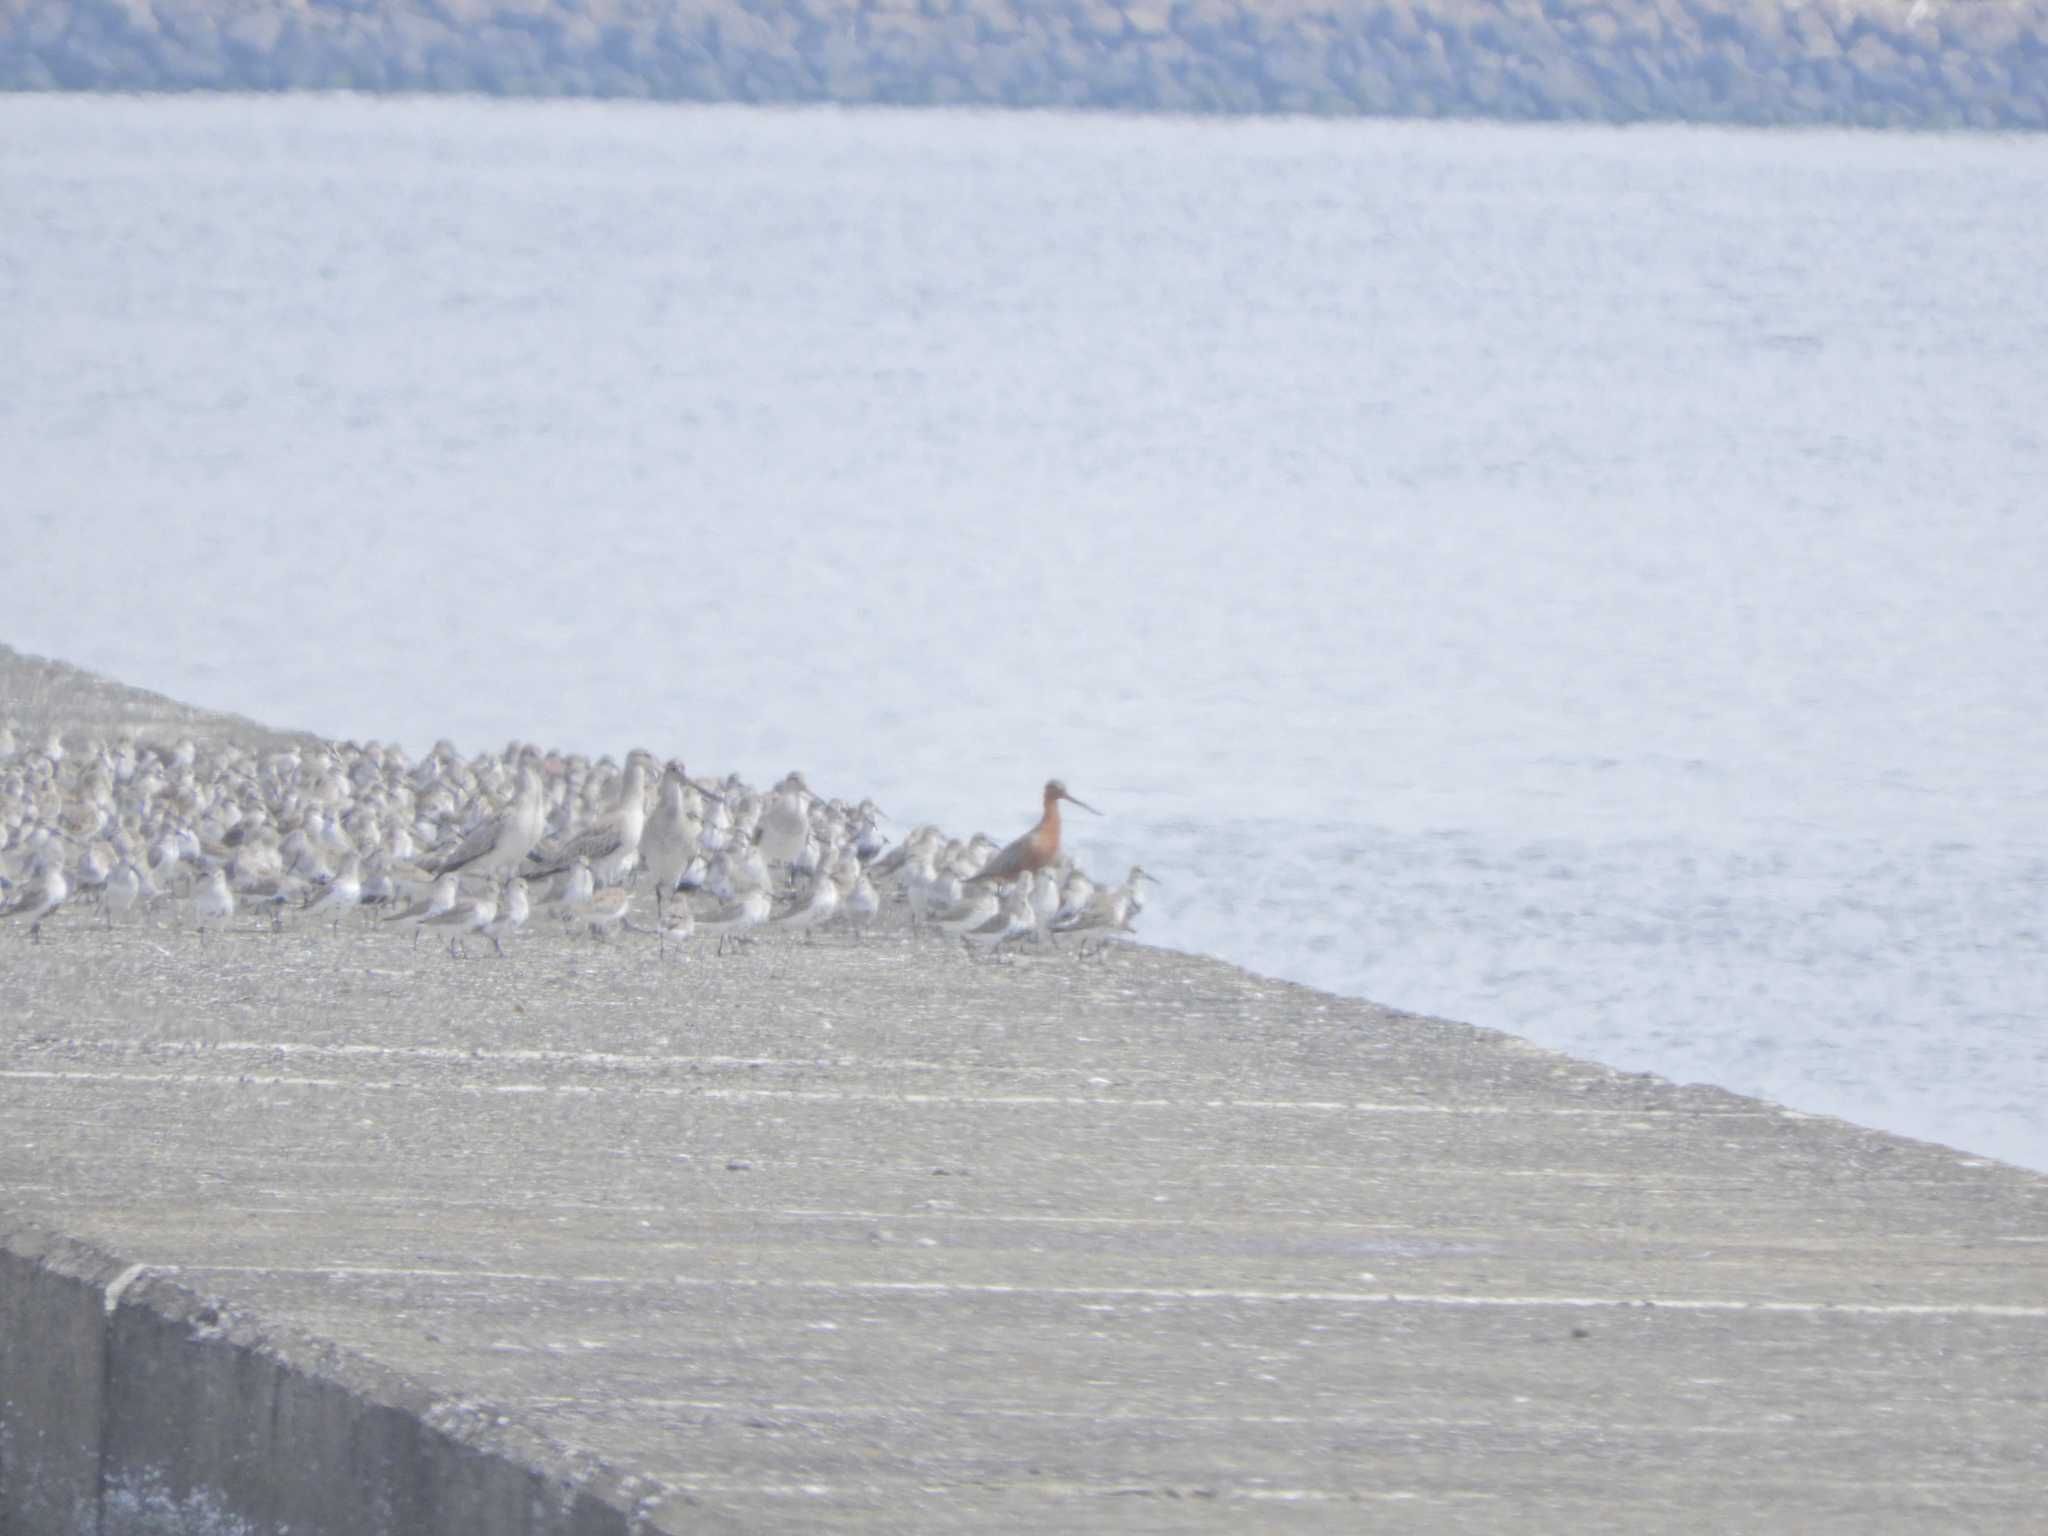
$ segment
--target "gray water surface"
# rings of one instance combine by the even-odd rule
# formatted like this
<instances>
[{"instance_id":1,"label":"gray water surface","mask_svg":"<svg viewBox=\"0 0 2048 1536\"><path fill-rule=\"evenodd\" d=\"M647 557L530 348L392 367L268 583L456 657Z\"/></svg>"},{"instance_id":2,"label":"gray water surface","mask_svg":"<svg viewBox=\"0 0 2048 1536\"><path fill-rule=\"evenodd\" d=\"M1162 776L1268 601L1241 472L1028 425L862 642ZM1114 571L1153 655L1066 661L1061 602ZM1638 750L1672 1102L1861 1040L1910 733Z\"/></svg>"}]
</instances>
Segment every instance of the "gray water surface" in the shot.
<instances>
[{"instance_id":1,"label":"gray water surface","mask_svg":"<svg viewBox=\"0 0 2048 1536\"><path fill-rule=\"evenodd\" d=\"M198 702L341 735L488 747L515 736L616 753L638 743L762 781L797 765L826 793L873 794L896 818L1011 835L1052 773L1109 814L1069 832L1099 874L1138 859L1165 880L1143 934L1309 982L2048 1168L2048 527L2048 143L1983 137L716 109L436 100L0 97L0 630L7 640Z\"/></svg>"}]
</instances>

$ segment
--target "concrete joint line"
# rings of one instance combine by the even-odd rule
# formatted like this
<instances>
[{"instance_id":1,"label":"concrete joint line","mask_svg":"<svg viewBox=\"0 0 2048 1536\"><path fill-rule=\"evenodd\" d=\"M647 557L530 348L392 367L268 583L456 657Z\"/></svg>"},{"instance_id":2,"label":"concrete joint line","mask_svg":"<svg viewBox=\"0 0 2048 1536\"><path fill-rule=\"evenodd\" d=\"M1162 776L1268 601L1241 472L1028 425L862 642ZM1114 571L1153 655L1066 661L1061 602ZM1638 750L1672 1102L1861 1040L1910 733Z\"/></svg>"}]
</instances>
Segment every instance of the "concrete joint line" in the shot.
<instances>
[{"instance_id":1,"label":"concrete joint line","mask_svg":"<svg viewBox=\"0 0 2048 1536\"><path fill-rule=\"evenodd\" d=\"M346 1078L247 1072L112 1072L19 1068L0 1070L0 1080L213 1084L371 1092L522 1096L556 1094L595 1097L619 1095L700 1099L715 1102L785 1101L827 1104L866 1102L916 1106L1067 1107L1443 1117L1507 1118L1529 1116L1637 1121L1716 1119L1784 1118L1778 1110L1685 1110L1530 1104L1526 1105L1397 1103L1359 1101L1136 1097L1069 1094L958 1094L847 1089L729 1088L673 1083L587 1083L428 1081L393 1078Z\"/></svg>"}]
</instances>

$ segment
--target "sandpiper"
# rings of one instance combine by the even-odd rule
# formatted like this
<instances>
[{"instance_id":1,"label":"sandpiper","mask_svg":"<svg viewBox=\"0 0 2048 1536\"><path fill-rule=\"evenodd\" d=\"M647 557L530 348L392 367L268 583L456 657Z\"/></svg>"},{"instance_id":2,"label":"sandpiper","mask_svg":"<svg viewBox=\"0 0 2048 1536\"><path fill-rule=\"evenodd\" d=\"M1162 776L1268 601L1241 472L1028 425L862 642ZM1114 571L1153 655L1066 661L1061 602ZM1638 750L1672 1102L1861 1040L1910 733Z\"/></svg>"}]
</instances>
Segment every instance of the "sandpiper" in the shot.
<instances>
[{"instance_id":1,"label":"sandpiper","mask_svg":"<svg viewBox=\"0 0 2048 1536\"><path fill-rule=\"evenodd\" d=\"M553 848L534 852L532 864L518 871L529 879L566 870L579 858L587 860L597 885L615 884L636 866L646 818L645 768L637 756L626 765L613 811L574 834Z\"/></svg>"},{"instance_id":2,"label":"sandpiper","mask_svg":"<svg viewBox=\"0 0 2048 1536\"><path fill-rule=\"evenodd\" d=\"M384 922L411 922L415 924L415 947L425 924L448 913L456 905L458 897L458 876L451 869L436 878L427 896L415 902L404 911L386 916Z\"/></svg>"},{"instance_id":3,"label":"sandpiper","mask_svg":"<svg viewBox=\"0 0 2048 1536\"><path fill-rule=\"evenodd\" d=\"M467 958L466 946L462 941L467 934L482 931L494 921L498 914L499 898L494 888L474 897L458 901L445 911L421 920L420 927L432 926L451 929L448 947L452 958Z\"/></svg>"},{"instance_id":4,"label":"sandpiper","mask_svg":"<svg viewBox=\"0 0 2048 1536\"><path fill-rule=\"evenodd\" d=\"M655 936L658 940L659 953L664 960L669 942L685 945L694 935L697 926L694 914L686 899L670 903L665 917L658 917L656 925L652 928L642 926L627 918L624 925L628 931Z\"/></svg>"},{"instance_id":5,"label":"sandpiper","mask_svg":"<svg viewBox=\"0 0 2048 1536\"><path fill-rule=\"evenodd\" d=\"M831 919L840 907L840 895L837 883L829 871L821 870L815 877L807 900L800 906L776 919L777 927L790 931L802 931L807 943L813 941L812 930Z\"/></svg>"},{"instance_id":6,"label":"sandpiper","mask_svg":"<svg viewBox=\"0 0 2048 1536\"><path fill-rule=\"evenodd\" d=\"M39 944L42 921L64 904L71 894L71 884L65 873L60 857L46 850L38 856L38 877L27 884L0 910L0 916L27 916L30 920L30 939Z\"/></svg>"},{"instance_id":7,"label":"sandpiper","mask_svg":"<svg viewBox=\"0 0 2048 1536\"><path fill-rule=\"evenodd\" d=\"M362 898L363 886L360 855L352 850L345 855L339 869L331 880L308 900L303 910L308 917L332 917L337 931L343 917L358 908Z\"/></svg>"},{"instance_id":8,"label":"sandpiper","mask_svg":"<svg viewBox=\"0 0 2048 1536\"><path fill-rule=\"evenodd\" d=\"M114 916L127 913L141 896L144 882L140 869L130 859L123 859L108 877L102 894L102 912L109 927L113 925Z\"/></svg>"},{"instance_id":9,"label":"sandpiper","mask_svg":"<svg viewBox=\"0 0 2048 1536\"><path fill-rule=\"evenodd\" d=\"M998 960L1001 945L1036 931L1036 919L1030 903L1029 888L1023 881L1003 893L997 912L984 923L968 929L961 935L971 955L977 951L992 960Z\"/></svg>"},{"instance_id":10,"label":"sandpiper","mask_svg":"<svg viewBox=\"0 0 2048 1536\"><path fill-rule=\"evenodd\" d=\"M811 834L808 805L814 797L799 772L791 771L776 787L768 798L759 823L761 854L771 867L780 867L793 872Z\"/></svg>"},{"instance_id":11,"label":"sandpiper","mask_svg":"<svg viewBox=\"0 0 2048 1536\"><path fill-rule=\"evenodd\" d=\"M1131 920L1143 904L1136 890L1140 880L1160 883L1141 867L1133 865L1125 881L1119 886L1096 890L1080 911L1054 923L1053 932L1083 934L1083 954L1090 936L1095 938L1100 949L1115 935L1131 931Z\"/></svg>"},{"instance_id":12,"label":"sandpiper","mask_svg":"<svg viewBox=\"0 0 2048 1536\"><path fill-rule=\"evenodd\" d=\"M976 887L950 908L931 911L928 921L948 937L962 935L989 922L997 916L1001 906L1001 899L991 887Z\"/></svg>"},{"instance_id":13,"label":"sandpiper","mask_svg":"<svg viewBox=\"0 0 2048 1536\"><path fill-rule=\"evenodd\" d=\"M696 931L719 936L718 954L723 955L727 941L748 942L747 932L769 919L772 909L772 901L766 889L753 888L739 895L735 901L723 904L713 914L698 917L695 924Z\"/></svg>"},{"instance_id":14,"label":"sandpiper","mask_svg":"<svg viewBox=\"0 0 2048 1536\"><path fill-rule=\"evenodd\" d=\"M225 867L216 865L196 887L193 896L193 909L200 937L204 942L207 922L211 919L224 924L232 917L236 907L235 895L229 885Z\"/></svg>"},{"instance_id":15,"label":"sandpiper","mask_svg":"<svg viewBox=\"0 0 2048 1536\"><path fill-rule=\"evenodd\" d=\"M485 924L479 931L493 942L496 953L502 958L504 954L502 939L524 925L530 913L530 905L527 882L516 875L506 882L500 897L497 912L491 921Z\"/></svg>"},{"instance_id":16,"label":"sandpiper","mask_svg":"<svg viewBox=\"0 0 2048 1536\"><path fill-rule=\"evenodd\" d=\"M499 876L516 871L539 840L544 825L543 786L539 772L531 763L521 763L513 804L503 813L475 827L453 851L438 859L430 855L422 864L432 874L452 873Z\"/></svg>"}]
</instances>

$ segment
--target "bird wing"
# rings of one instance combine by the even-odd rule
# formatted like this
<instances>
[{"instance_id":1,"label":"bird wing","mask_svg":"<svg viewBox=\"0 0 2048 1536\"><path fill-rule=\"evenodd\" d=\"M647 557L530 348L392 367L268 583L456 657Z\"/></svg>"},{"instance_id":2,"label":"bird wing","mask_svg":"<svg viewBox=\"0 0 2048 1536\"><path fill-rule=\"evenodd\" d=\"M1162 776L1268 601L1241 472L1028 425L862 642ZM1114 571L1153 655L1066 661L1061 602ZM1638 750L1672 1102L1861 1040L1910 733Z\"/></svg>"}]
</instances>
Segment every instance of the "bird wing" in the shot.
<instances>
[{"instance_id":1,"label":"bird wing","mask_svg":"<svg viewBox=\"0 0 2048 1536\"><path fill-rule=\"evenodd\" d=\"M39 880L20 888L18 894L4 906L0 906L0 916L8 916L27 910L33 906L40 906L45 898L45 885Z\"/></svg>"},{"instance_id":2,"label":"bird wing","mask_svg":"<svg viewBox=\"0 0 2048 1536\"><path fill-rule=\"evenodd\" d=\"M538 851L528 856L541 862L520 872L529 879L558 872L571 866L579 856L595 863L615 852L623 845L624 831L615 823L598 823L586 828L572 836L551 853L545 854Z\"/></svg>"},{"instance_id":3,"label":"bird wing","mask_svg":"<svg viewBox=\"0 0 2048 1536\"><path fill-rule=\"evenodd\" d=\"M975 875L971 877L970 883L985 882L1009 878L1022 870L1032 849L1032 833L1027 833L1014 840L990 858L987 864Z\"/></svg>"},{"instance_id":4,"label":"bird wing","mask_svg":"<svg viewBox=\"0 0 2048 1536\"><path fill-rule=\"evenodd\" d=\"M424 861L421 867L436 875L461 868L489 853L496 847L505 818L501 816L486 822L473 829L452 852L442 859Z\"/></svg>"}]
</instances>

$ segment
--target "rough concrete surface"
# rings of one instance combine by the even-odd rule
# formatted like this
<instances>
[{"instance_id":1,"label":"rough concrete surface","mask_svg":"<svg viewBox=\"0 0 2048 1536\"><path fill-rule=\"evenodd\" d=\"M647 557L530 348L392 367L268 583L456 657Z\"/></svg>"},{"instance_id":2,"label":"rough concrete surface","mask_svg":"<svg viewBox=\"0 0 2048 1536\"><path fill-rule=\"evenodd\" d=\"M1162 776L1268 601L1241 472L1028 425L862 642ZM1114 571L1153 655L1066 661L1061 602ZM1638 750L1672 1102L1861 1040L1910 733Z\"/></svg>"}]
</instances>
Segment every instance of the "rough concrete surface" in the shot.
<instances>
[{"instance_id":1,"label":"rough concrete surface","mask_svg":"<svg viewBox=\"0 0 2048 1536\"><path fill-rule=\"evenodd\" d=\"M869 942L768 940L734 957L538 932L471 962L366 923L197 935L172 913L107 929L67 910L33 947L17 924L0 932L0 1531L1369 1531L2027 1531L2048 1507L2048 1178L1714 1090L1609 1071L1492 1033L1317 994L1197 958L1136 947L1089 963L1062 949L987 966L897 928Z\"/></svg>"},{"instance_id":2,"label":"rough concrete surface","mask_svg":"<svg viewBox=\"0 0 2048 1536\"><path fill-rule=\"evenodd\" d=\"M0 643L0 719L13 721L22 737L36 741L55 728L73 745L94 737L108 739L125 732L145 740L172 741L183 735L270 747L318 742L311 732L275 729L239 716L194 707L150 691L126 685L54 659L21 652Z\"/></svg>"}]
</instances>

